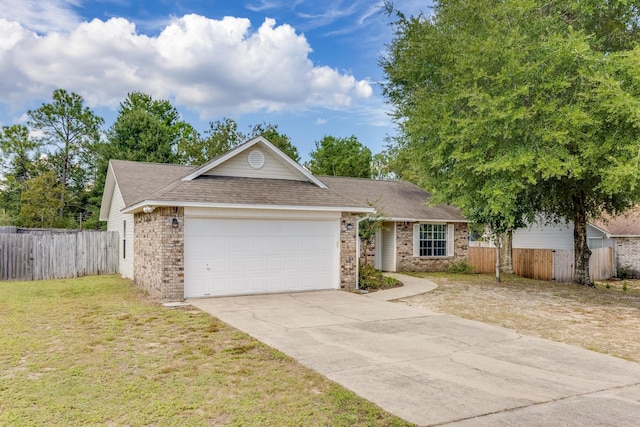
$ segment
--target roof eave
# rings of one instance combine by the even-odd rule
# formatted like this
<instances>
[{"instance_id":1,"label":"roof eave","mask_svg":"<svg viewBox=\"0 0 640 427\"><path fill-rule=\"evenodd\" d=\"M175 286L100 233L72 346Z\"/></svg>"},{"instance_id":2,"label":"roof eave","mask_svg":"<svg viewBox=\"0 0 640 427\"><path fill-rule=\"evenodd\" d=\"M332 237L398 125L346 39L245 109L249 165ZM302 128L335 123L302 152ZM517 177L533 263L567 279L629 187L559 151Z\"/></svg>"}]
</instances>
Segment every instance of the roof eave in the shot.
<instances>
[{"instance_id":1,"label":"roof eave","mask_svg":"<svg viewBox=\"0 0 640 427\"><path fill-rule=\"evenodd\" d=\"M370 207L354 206L327 206L283 205L261 204L240 204L201 202L169 201L152 200L146 200L124 208L121 212L127 214L132 214L142 212L144 207L148 206L153 208L160 207L189 207L249 209L278 210L315 211L353 212L354 213L375 213L375 209Z\"/></svg>"},{"instance_id":2,"label":"roof eave","mask_svg":"<svg viewBox=\"0 0 640 427\"><path fill-rule=\"evenodd\" d=\"M386 221L399 222L436 222L443 223L441 222L454 223L469 223L470 221L466 219L447 219L429 218L425 219L415 218L393 217L391 218L382 218Z\"/></svg>"}]
</instances>

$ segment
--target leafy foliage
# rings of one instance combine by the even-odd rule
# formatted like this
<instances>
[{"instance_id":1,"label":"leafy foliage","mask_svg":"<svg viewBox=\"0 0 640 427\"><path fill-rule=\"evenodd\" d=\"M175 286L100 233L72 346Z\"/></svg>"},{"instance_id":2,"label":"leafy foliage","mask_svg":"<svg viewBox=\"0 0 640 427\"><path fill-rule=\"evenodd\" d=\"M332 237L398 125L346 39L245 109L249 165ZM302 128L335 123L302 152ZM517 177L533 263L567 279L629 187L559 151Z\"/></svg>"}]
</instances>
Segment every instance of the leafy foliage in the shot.
<instances>
[{"instance_id":1,"label":"leafy foliage","mask_svg":"<svg viewBox=\"0 0 640 427\"><path fill-rule=\"evenodd\" d=\"M637 165L640 136L640 76L637 65L640 55L638 31L639 10L632 2L596 0L586 2L556 1L441 0L436 2L433 16L407 17L387 6L396 17L396 35L381 63L389 81L383 91L395 107L394 116L405 139L406 148L420 166L420 183L434 192L434 202L448 202L460 207L473 221L481 219L497 230L508 230L541 211L548 218L573 221L576 226L576 280L583 284L591 284L588 274L589 251L586 242L586 222L606 212L615 215L634 205L640 198L640 171Z\"/></svg>"},{"instance_id":2,"label":"leafy foliage","mask_svg":"<svg viewBox=\"0 0 640 427\"><path fill-rule=\"evenodd\" d=\"M389 276L384 276L380 270L376 270L373 266L366 264L360 264L359 273L359 289L364 290L377 290L393 288L402 286L402 283L398 280Z\"/></svg>"},{"instance_id":3,"label":"leafy foliage","mask_svg":"<svg viewBox=\"0 0 640 427\"><path fill-rule=\"evenodd\" d=\"M447 273L454 274L471 274L475 272L475 268L468 264L466 260L462 260L456 263L451 263L447 268Z\"/></svg>"},{"instance_id":4,"label":"leafy foliage","mask_svg":"<svg viewBox=\"0 0 640 427\"><path fill-rule=\"evenodd\" d=\"M199 138L183 139L179 149L182 161L188 164L203 164L212 159L230 150L244 141L246 137L243 133L238 130L238 124L232 119L226 117L221 120L209 122L209 129L205 131L206 138Z\"/></svg>"},{"instance_id":5,"label":"leafy foliage","mask_svg":"<svg viewBox=\"0 0 640 427\"><path fill-rule=\"evenodd\" d=\"M63 217L61 218L58 214L62 207L63 200L62 196L64 191L54 171L47 171L25 182L25 188L21 195L21 209L19 215L19 224L26 227L41 228L63 227L66 225Z\"/></svg>"},{"instance_id":6,"label":"leafy foliage","mask_svg":"<svg viewBox=\"0 0 640 427\"><path fill-rule=\"evenodd\" d=\"M300 156L298 150L292 143L290 137L285 134L280 133L278 130L278 126L274 124L263 122L263 123L252 126L247 139L251 139L258 136L262 136L274 145L293 160L298 163L300 162Z\"/></svg>"},{"instance_id":7,"label":"leafy foliage","mask_svg":"<svg viewBox=\"0 0 640 427\"><path fill-rule=\"evenodd\" d=\"M370 178L372 174L371 171L372 155L370 150L358 141L354 135L347 138L339 138L331 136L325 136L322 140L315 143L316 149L310 153L310 160L306 166L315 175L345 176L349 177Z\"/></svg>"}]
</instances>

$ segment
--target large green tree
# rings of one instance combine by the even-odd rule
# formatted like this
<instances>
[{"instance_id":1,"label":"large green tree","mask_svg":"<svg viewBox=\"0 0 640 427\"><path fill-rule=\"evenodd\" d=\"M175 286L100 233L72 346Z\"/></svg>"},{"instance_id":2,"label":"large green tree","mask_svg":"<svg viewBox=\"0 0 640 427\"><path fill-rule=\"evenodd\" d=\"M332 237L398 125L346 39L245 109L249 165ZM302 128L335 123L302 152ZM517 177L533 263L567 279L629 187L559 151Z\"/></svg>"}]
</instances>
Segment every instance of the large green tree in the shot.
<instances>
[{"instance_id":1,"label":"large green tree","mask_svg":"<svg viewBox=\"0 0 640 427\"><path fill-rule=\"evenodd\" d=\"M371 178L372 172L371 168L372 160L372 152L359 141L354 135L346 138L341 138L330 136L326 136L321 140L315 143L315 150L310 153L310 160L306 166L313 174L320 175L341 176L367 178Z\"/></svg>"},{"instance_id":2,"label":"large green tree","mask_svg":"<svg viewBox=\"0 0 640 427\"><path fill-rule=\"evenodd\" d=\"M139 92L131 92L120 105L117 118L107 133L107 143L105 149L107 157L115 159L164 163L178 163L181 158L177 153L183 139L191 138L194 131L191 125L181 119L179 112L168 100L155 100L149 95Z\"/></svg>"},{"instance_id":3,"label":"large green tree","mask_svg":"<svg viewBox=\"0 0 640 427\"><path fill-rule=\"evenodd\" d=\"M36 110L29 110L27 114L29 118L28 124L30 128L40 134L40 141L45 150L50 166L56 173L60 188L60 201L58 214L60 218L71 215L81 214L82 206L81 200L86 196L86 191L94 177L94 165L91 153L100 140L100 128L103 123L103 119L95 114L91 109L84 105L84 99L78 94L61 89L56 89L53 93L53 102L44 104Z\"/></svg>"},{"instance_id":4,"label":"large green tree","mask_svg":"<svg viewBox=\"0 0 640 427\"><path fill-rule=\"evenodd\" d=\"M640 50L637 46L639 13L636 3L623 0L554 1L532 0L442 0L436 2L432 14L407 17L387 3L388 10L395 15L395 36L381 64L388 79L384 92L395 108L394 117L422 171L421 183L435 193L435 202L448 202L459 206L467 215L481 219L501 230L511 230L524 217L531 220L534 214L542 214L544 218L573 221L575 225L575 281L591 285L588 266L590 252L586 240L586 223L604 213L619 214L640 200L640 173L637 162L640 145Z\"/></svg>"}]
</instances>

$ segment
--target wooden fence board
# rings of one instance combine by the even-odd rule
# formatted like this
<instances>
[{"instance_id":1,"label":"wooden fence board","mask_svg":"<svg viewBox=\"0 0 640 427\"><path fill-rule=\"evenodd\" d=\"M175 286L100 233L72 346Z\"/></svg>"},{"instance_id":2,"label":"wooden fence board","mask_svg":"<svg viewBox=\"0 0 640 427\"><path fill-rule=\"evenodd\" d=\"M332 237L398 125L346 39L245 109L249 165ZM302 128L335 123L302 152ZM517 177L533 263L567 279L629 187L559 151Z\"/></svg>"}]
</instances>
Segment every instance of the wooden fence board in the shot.
<instances>
[{"instance_id":1,"label":"wooden fence board","mask_svg":"<svg viewBox=\"0 0 640 427\"><path fill-rule=\"evenodd\" d=\"M560 282L569 282L573 281L574 273L574 250L554 250L553 255L553 280Z\"/></svg>"},{"instance_id":2,"label":"wooden fence board","mask_svg":"<svg viewBox=\"0 0 640 427\"><path fill-rule=\"evenodd\" d=\"M467 255L467 263L474 267L475 272L480 273L495 273L496 253L496 249L487 247L469 247Z\"/></svg>"},{"instance_id":3,"label":"wooden fence board","mask_svg":"<svg viewBox=\"0 0 640 427\"><path fill-rule=\"evenodd\" d=\"M542 280L554 280L560 282L572 282L574 274L574 250L526 249L514 248L512 253L514 273L519 276ZM592 280L600 280L607 279L613 276L614 264L612 248L593 249L590 261L590 276ZM479 273L495 273L495 248L475 247L469 247L467 261Z\"/></svg>"},{"instance_id":4,"label":"wooden fence board","mask_svg":"<svg viewBox=\"0 0 640 427\"><path fill-rule=\"evenodd\" d=\"M540 280L552 280L553 276L553 252L548 249L522 249L514 248L512 253L514 273L519 276Z\"/></svg>"},{"instance_id":5,"label":"wooden fence board","mask_svg":"<svg viewBox=\"0 0 640 427\"><path fill-rule=\"evenodd\" d=\"M35 280L71 278L85 275L106 274L114 274L118 272L118 232L78 232L74 233L0 234L0 280Z\"/></svg>"},{"instance_id":6,"label":"wooden fence board","mask_svg":"<svg viewBox=\"0 0 640 427\"><path fill-rule=\"evenodd\" d=\"M613 277L614 273L613 249L609 246L604 248L592 249L592 254L590 258L590 276L592 280L604 280Z\"/></svg>"}]
</instances>

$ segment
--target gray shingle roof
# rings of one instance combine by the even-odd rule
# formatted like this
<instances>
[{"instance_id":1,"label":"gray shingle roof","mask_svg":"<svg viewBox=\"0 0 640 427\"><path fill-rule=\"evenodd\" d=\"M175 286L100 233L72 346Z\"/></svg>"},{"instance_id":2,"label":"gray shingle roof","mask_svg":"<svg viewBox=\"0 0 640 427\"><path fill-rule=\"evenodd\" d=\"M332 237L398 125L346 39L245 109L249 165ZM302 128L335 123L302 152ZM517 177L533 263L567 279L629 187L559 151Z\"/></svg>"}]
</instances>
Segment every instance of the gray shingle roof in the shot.
<instances>
[{"instance_id":1,"label":"gray shingle roof","mask_svg":"<svg viewBox=\"0 0 640 427\"><path fill-rule=\"evenodd\" d=\"M337 207L350 207L367 208L366 204L359 203L335 192L318 186L309 182L278 179L269 179L217 176L201 176L193 180L186 181L179 180L149 196L147 199L162 201L180 202L184 201L193 202L251 205L306 206Z\"/></svg>"},{"instance_id":2,"label":"gray shingle roof","mask_svg":"<svg viewBox=\"0 0 640 427\"><path fill-rule=\"evenodd\" d=\"M369 208L366 204L360 203L329 189L319 187L313 183L301 181L217 176L204 175L189 181L181 180L198 167L167 164L161 164L111 160L113 170L126 207L150 200L158 202L232 204L245 205L304 206L354 208L358 211Z\"/></svg>"},{"instance_id":3,"label":"gray shingle roof","mask_svg":"<svg viewBox=\"0 0 640 427\"><path fill-rule=\"evenodd\" d=\"M149 195L161 188L184 176L194 169L194 166L188 166L172 164L149 163L120 160L110 160L111 164L121 193L126 207L146 198Z\"/></svg>"},{"instance_id":4,"label":"gray shingle roof","mask_svg":"<svg viewBox=\"0 0 640 427\"><path fill-rule=\"evenodd\" d=\"M187 204L192 203L321 207L356 208L360 209L374 206L384 217L400 219L465 221L465 219L457 208L448 205L428 206L430 194L422 189L408 182L374 180L325 176L317 177L330 188L324 189L310 182L275 179L267 179L202 175L194 180L185 181L181 180L199 167L170 164L146 163L118 160L112 160L111 164L126 207L147 201Z\"/></svg>"},{"instance_id":5,"label":"gray shingle roof","mask_svg":"<svg viewBox=\"0 0 640 427\"><path fill-rule=\"evenodd\" d=\"M448 205L429 206L428 202L432 194L411 183L402 181L391 181L325 176L319 176L320 180L331 189L343 195L359 202L375 206L381 216L388 218L426 220L439 220L466 221L460 210L455 207Z\"/></svg>"}]
</instances>

